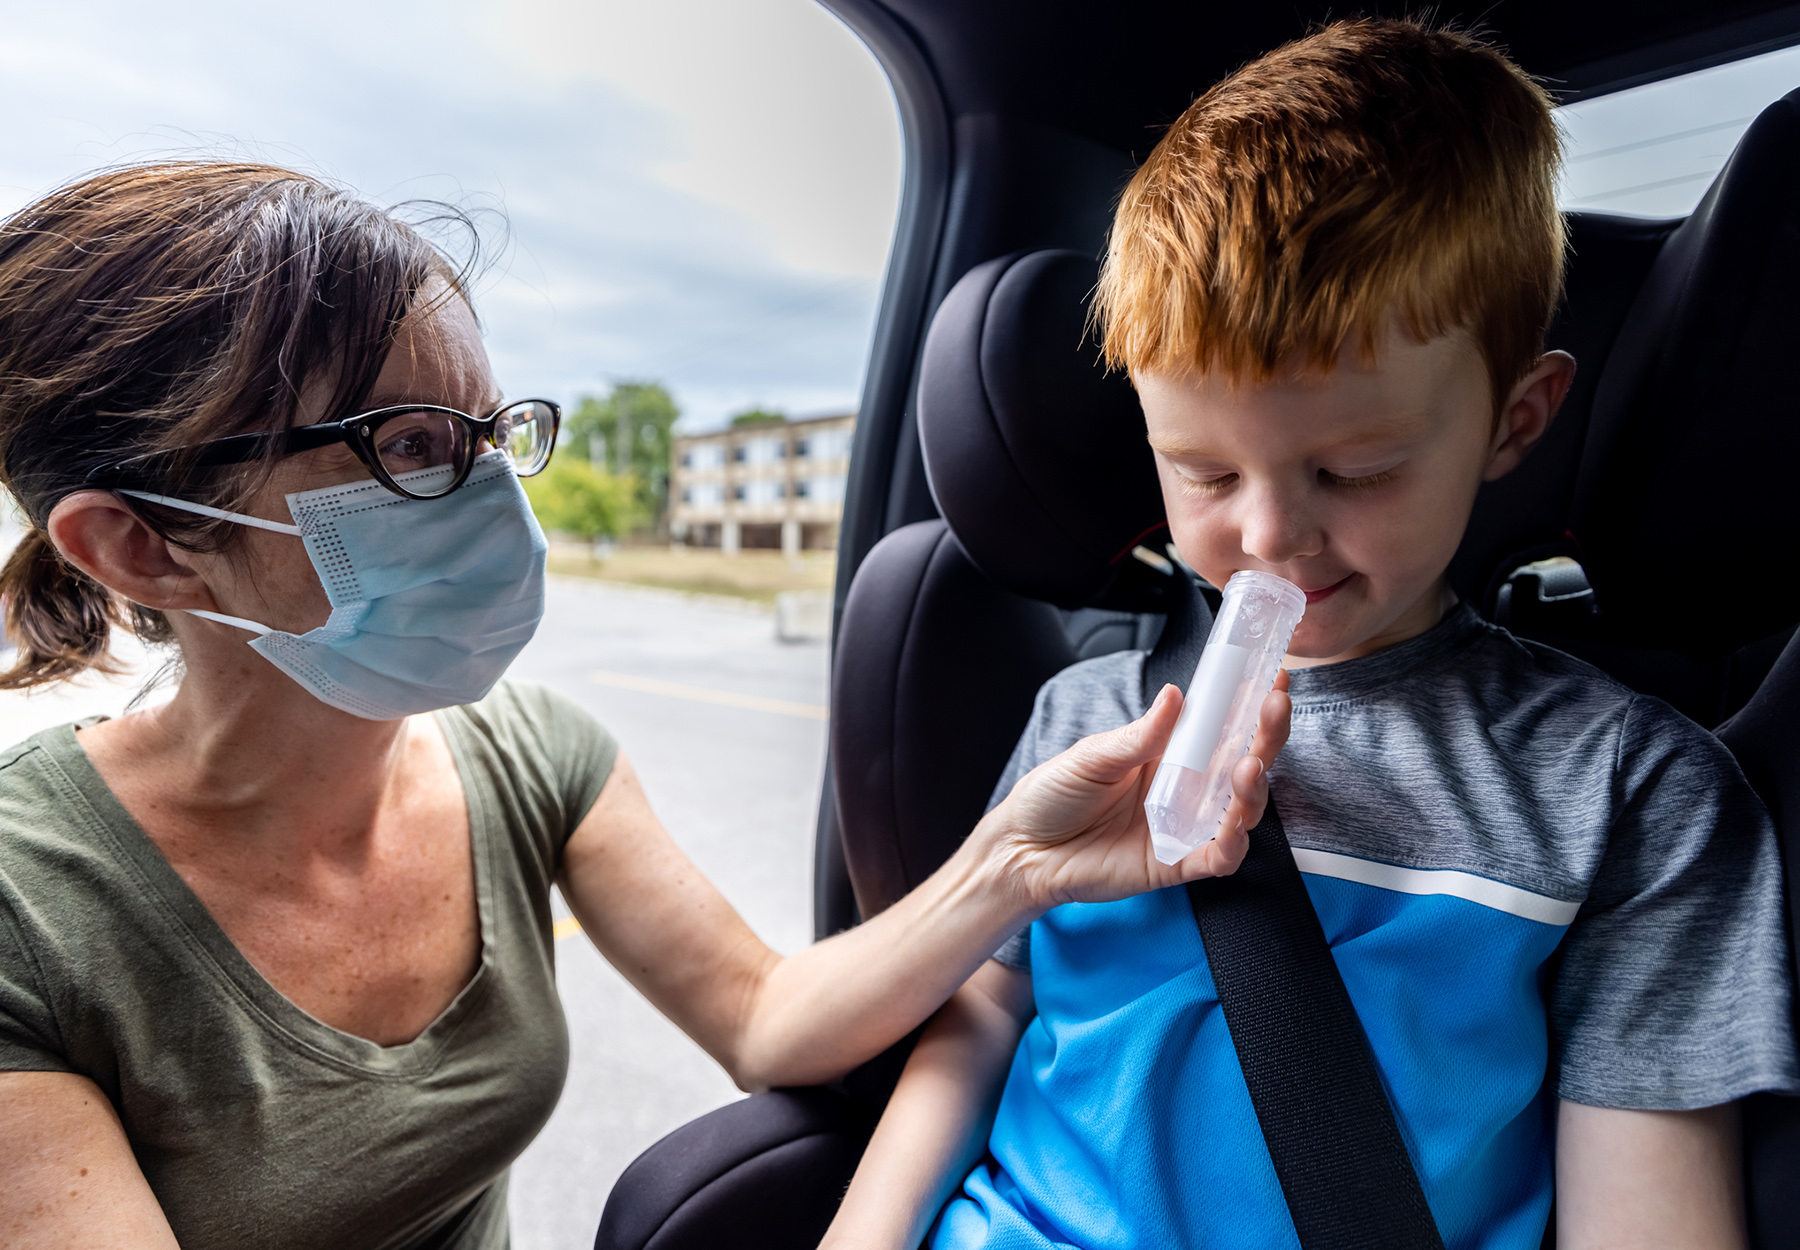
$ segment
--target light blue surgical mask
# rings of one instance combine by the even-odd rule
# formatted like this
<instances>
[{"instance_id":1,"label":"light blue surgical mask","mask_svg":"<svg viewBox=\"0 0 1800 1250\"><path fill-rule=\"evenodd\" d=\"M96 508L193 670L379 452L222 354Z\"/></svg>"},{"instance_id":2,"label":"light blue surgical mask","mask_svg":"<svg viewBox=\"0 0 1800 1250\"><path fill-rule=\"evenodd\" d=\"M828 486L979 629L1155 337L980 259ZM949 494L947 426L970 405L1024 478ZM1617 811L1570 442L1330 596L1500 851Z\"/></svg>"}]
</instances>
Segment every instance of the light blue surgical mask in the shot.
<instances>
[{"instance_id":1,"label":"light blue surgical mask","mask_svg":"<svg viewBox=\"0 0 1800 1250\"><path fill-rule=\"evenodd\" d=\"M472 702L486 696L534 633L543 614L547 543L506 453L495 451L478 456L467 482L450 494L426 500L403 498L372 479L286 495L294 524L289 525L162 496L122 491L166 506L301 537L333 609L326 623L300 636L254 622L201 609L188 612L259 635L247 644L326 704L367 719L386 720ZM404 475L403 484L452 472L438 467Z\"/></svg>"}]
</instances>

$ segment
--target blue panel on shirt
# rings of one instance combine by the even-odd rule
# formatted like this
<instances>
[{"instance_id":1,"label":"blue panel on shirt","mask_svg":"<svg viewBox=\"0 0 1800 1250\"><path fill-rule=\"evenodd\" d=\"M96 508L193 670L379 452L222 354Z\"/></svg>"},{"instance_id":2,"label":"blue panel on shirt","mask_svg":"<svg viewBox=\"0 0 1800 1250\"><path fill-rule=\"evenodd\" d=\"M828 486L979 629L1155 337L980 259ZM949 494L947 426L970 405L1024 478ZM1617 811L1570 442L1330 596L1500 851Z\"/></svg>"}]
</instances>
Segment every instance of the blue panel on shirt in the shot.
<instances>
[{"instance_id":1,"label":"blue panel on shirt","mask_svg":"<svg viewBox=\"0 0 1800 1250\"><path fill-rule=\"evenodd\" d=\"M976 1170L933 1230L932 1247L1044 1248L1293 1247L1298 1244L1247 1093L1184 890L1171 889L1115 903L1064 905L1037 922L1031 933L1032 978L1038 1011L1015 1056L990 1141L992 1159ZM1545 966L1565 930L1454 897L1405 893L1309 874L1304 879L1375 1055L1406 1143L1449 1250L1537 1250L1550 1204L1553 1094L1545 1082L1549 1046L1544 996Z\"/></svg>"}]
</instances>

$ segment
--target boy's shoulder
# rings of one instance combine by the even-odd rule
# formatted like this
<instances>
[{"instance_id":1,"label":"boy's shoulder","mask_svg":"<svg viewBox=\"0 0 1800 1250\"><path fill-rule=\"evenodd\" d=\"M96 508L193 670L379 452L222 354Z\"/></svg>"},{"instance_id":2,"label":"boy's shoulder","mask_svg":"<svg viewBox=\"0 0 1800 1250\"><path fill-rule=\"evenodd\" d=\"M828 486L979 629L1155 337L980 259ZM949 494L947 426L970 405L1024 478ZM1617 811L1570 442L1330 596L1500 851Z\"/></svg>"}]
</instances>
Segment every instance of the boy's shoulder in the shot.
<instances>
[{"instance_id":1,"label":"boy's shoulder","mask_svg":"<svg viewBox=\"0 0 1800 1250\"><path fill-rule=\"evenodd\" d=\"M1579 743L1584 750L1602 751L1613 770L1629 770L1635 757L1694 751L1735 773L1729 752L1714 735L1658 697L1639 692L1588 661L1541 642L1523 638L1482 619L1464 605L1466 645L1436 674L1420 674L1421 681L1395 683L1393 698L1441 700L1462 721L1531 756L1541 756L1560 745Z\"/></svg>"},{"instance_id":2,"label":"boy's shoulder","mask_svg":"<svg viewBox=\"0 0 1800 1250\"><path fill-rule=\"evenodd\" d=\"M1142 687L1146 651L1126 650L1083 660L1060 671L1039 688L1028 731L1040 751L1038 763L1055 755L1083 737L1117 728L1138 718L1146 710Z\"/></svg>"},{"instance_id":3,"label":"boy's shoulder","mask_svg":"<svg viewBox=\"0 0 1800 1250\"><path fill-rule=\"evenodd\" d=\"M1522 638L1486 621L1466 605L1458 605L1436 628L1368 657L1293 672L1291 689L1296 717L1407 718L1427 724L1460 725L1533 754L1571 734L1591 747L1605 737L1619 746L1627 738L1671 738L1687 744L1716 742L1709 733L1662 701L1636 691L1589 662L1545 644Z\"/></svg>"}]
</instances>

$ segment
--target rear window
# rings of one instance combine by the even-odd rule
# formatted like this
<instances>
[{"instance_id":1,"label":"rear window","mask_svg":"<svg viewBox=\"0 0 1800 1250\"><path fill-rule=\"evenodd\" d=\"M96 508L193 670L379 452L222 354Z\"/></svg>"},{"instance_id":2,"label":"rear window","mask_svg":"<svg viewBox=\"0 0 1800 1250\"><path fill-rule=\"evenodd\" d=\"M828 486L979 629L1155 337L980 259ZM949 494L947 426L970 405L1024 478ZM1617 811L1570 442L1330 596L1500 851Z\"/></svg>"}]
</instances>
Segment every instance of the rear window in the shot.
<instances>
[{"instance_id":1,"label":"rear window","mask_svg":"<svg viewBox=\"0 0 1800 1250\"><path fill-rule=\"evenodd\" d=\"M1800 47L1784 49L1570 105L1556 110L1567 140L1567 157L1559 198L1563 208L1655 217L1681 216L1691 213L1751 122L1764 107L1800 86Z\"/></svg>"}]
</instances>

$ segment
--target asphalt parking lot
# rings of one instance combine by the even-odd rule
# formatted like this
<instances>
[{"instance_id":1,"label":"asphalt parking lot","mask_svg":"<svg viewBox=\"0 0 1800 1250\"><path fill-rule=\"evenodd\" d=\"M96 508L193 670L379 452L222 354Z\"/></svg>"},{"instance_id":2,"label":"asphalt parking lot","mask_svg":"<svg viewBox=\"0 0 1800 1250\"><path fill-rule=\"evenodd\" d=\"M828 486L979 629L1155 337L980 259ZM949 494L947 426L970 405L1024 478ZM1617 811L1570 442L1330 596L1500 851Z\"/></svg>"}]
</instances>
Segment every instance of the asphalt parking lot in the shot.
<instances>
[{"instance_id":1,"label":"asphalt parking lot","mask_svg":"<svg viewBox=\"0 0 1800 1250\"><path fill-rule=\"evenodd\" d=\"M618 737L666 826L764 940L789 953L811 941L811 832L825 752L826 649L823 643L780 643L768 610L724 599L553 578L545 623L510 675L551 685L588 707ZM644 1147L691 1118L742 1095L710 1059L648 1005L568 923L559 925L558 978L571 1036L572 1063L561 1103L545 1130L513 1168L510 1199L516 1250L577 1250L591 1245L605 1198L617 1176ZM75 716L119 712L141 685L149 657L128 648L133 670L123 677L30 697L0 694L0 739L10 742Z\"/></svg>"}]
</instances>

